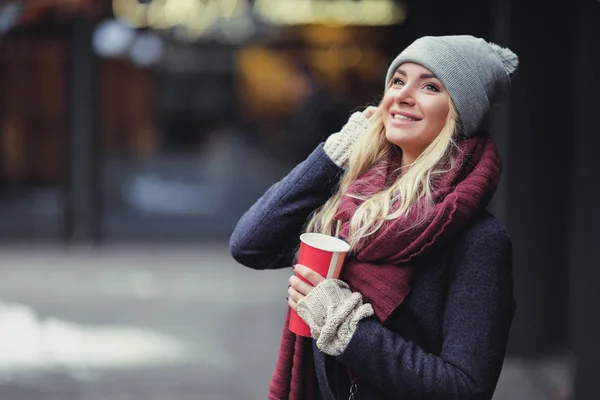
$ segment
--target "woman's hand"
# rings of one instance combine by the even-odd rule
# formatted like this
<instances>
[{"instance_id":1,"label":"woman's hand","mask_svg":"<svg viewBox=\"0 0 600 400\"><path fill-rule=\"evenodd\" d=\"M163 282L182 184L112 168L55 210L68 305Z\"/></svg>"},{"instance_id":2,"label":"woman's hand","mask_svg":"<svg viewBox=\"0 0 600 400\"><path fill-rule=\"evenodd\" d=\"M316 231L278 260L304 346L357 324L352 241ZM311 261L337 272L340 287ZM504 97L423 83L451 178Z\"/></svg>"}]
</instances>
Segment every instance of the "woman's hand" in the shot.
<instances>
[{"instance_id":1,"label":"woman's hand","mask_svg":"<svg viewBox=\"0 0 600 400\"><path fill-rule=\"evenodd\" d=\"M347 346L354 332L359 321L374 314L371 304L363 304L362 295L357 292L352 292L346 283L338 279L325 279L320 275L305 266L297 264L295 268L296 273L311 283L305 282L295 275L289 278L288 297L288 304L306 323L310 328L312 338L316 340L317 347L323 352L332 356L339 356Z\"/></svg>"},{"instance_id":2,"label":"woman's hand","mask_svg":"<svg viewBox=\"0 0 600 400\"><path fill-rule=\"evenodd\" d=\"M378 109L378 107L370 106L362 111L357 111L352 114L349 119L340 132L334 133L329 136L325 142L324 149L326 153L335 164L344 169L347 167L347 163L355 145L360 138L368 133L370 128L371 119Z\"/></svg>"},{"instance_id":3,"label":"woman's hand","mask_svg":"<svg viewBox=\"0 0 600 400\"><path fill-rule=\"evenodd\" d=\"M307 296L314 287L325 280L320 274L301 264L296 264L294 267L295 272L310 282L310 284L305 282L295 275L293 275L289 278L288 295L288 305L295 311L297 311L297 302Z\"/></svg>"},{"instance_id":4,"label":"woman's hand","mask_svg":"<svg viewBox=\"0 0 600 400\"><path fill-rule=\"evenodd\" d=\"M373 106L369 106L362 112L363 116L367 119L370 119L375 113L378 109L378 107Z\"/></svg>"}]
</instances>

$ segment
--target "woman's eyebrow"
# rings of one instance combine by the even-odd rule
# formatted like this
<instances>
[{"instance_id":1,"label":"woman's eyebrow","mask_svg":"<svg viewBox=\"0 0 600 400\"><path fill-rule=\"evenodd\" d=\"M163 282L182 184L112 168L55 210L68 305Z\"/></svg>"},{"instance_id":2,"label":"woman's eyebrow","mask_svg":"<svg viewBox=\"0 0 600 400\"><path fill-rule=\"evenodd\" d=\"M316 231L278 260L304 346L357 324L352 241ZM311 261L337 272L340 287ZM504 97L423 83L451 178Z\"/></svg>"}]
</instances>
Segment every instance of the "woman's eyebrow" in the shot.
<instances>
[{"instance_id":1,"label":"woman's eyebrow","mask_svg":"<svg viewBox=\"0 0 600 400\"><path fill-rule=\"evenodd\" d=\"M435 74L429 73L425 73L420 75L420 79L429 79L433 78L436 79L440 80L439 79ZM405 77L407 76L407 73L404 71L400 69L399 68L396 72L401 75Z\"/></svg>"}]
</instances>

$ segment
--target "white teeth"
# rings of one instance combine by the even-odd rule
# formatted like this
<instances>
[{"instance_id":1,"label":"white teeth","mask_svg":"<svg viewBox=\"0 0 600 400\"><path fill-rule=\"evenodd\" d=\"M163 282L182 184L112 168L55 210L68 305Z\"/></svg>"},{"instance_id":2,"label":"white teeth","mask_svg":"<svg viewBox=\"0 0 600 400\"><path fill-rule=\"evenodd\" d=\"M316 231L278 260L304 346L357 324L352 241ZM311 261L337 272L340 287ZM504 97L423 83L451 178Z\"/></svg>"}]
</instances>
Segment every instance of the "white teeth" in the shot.
<instances>
[{"instance_id":1,"label":"white teeth","mask_svg":"<svg viewBox=\"0 0 600 400\"><path fill-rule=\"evenodd\" d=\"M394 119L399 119L409 121L416 121L416 119L410 118L400 114L395 114L394 117Z\"/></svg>"}]
</instances>

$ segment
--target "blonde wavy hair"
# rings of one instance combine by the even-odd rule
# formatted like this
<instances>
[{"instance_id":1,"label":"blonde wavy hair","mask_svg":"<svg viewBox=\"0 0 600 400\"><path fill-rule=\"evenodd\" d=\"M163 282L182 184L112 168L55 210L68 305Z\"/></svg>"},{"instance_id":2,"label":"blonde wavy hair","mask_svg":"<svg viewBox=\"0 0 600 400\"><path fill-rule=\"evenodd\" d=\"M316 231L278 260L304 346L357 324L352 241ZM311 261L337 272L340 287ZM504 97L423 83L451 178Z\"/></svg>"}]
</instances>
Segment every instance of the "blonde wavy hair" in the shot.
<instances>
[{"instance_id":1,"label":"blonde wavy hair","mask_svg":"<svg viewBox=\"0 0 600 400\"><path fill-rule=\"evenodd\" d=\"M414 210L417 216L416 222L407 229L416 227L426 221L428 205L433 205L432 185L436 178L454 166L455 161L454 154L457 147L458 127L458 116L453 102L449 99L450 105L445 124L440 133L418 157L415 161L404 167L398 166L400 173L396 181L387 188L367 198L362 197L355 193L347 193L349 185L375 164L389 156L395 150L395 146L386 139L385 128L383 123L381 103L373 116L370 131L358 140L350 157L347 168L340 181L336 193L327 202L313 213L306 226L306 232L316 232L333 235L336 227L334 217L338 210L345 194L364 201L357 209L351 219L348 241L352 250L356 250L361 240L377 232L386 221L404 217ZM415 206L420 203L424 199L425 208L417 210Z\"/></svg>"}]
</instances>

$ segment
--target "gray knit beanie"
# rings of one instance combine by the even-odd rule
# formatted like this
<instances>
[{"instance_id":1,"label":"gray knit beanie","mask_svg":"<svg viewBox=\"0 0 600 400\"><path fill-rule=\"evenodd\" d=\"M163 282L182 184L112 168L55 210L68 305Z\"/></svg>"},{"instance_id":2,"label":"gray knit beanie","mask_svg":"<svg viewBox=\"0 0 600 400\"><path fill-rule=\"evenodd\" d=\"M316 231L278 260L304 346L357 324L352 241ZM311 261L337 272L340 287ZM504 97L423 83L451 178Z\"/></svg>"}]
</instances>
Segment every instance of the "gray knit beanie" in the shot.
<instances>
[{"instance_id":1,"label":"gray knit beanie","mask_svg":"<svg viewBox=\"0 0 600 400\"><path fill-rule=\"evenodd\" d=\"M510 86L510 82L518 66L518 57L510 50L469 35L458 36L428 36L417 39L396 57L389 67L386 78L386 89L397 68L404 62L413 62L424 66L437 76L446 87L456 107L460 120L463 132L468 136L474 135L491 108L507 91Z\"/></svg>"}]
</instances>

